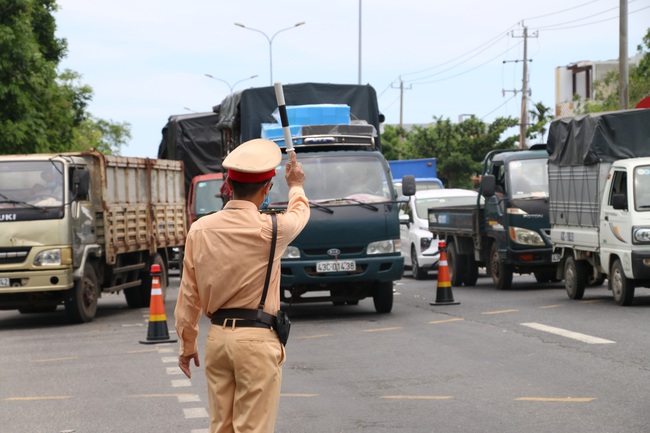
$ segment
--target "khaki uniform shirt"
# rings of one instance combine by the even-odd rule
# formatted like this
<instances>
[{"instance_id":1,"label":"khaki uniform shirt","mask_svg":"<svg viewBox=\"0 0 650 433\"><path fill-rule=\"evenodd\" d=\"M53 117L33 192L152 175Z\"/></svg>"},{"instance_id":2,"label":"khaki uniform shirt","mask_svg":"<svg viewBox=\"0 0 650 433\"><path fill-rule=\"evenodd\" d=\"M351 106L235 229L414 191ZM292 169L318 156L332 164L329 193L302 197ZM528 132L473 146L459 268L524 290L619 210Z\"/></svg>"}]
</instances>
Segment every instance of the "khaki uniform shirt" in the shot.
<instances>
[{"instance_id":1,"label":"khaki uniform shirt","mask_svg":"<svg viewBox=\"0 0 650 433\"><path fill-rule=\"evenodd\" d=\"M272 234L272 220L270 215L260 213L252 202L240 200L230 200L221 211L201 218L193 223L188 233L185 248L184 268L175 312L176 328L180 342L180 354L188 356L198 352L197 338L199 320L202 312L208 317L218 309L227 308L257 309L261 300L269 257ZM277 241L270 281L264 311L275 316L280 306L280 259L289 243L295 239L308 222L310 211L309 204L302 187L292 187L289 192L289 203L285 213L277 215Z\"/></svg>"}]
</instances>

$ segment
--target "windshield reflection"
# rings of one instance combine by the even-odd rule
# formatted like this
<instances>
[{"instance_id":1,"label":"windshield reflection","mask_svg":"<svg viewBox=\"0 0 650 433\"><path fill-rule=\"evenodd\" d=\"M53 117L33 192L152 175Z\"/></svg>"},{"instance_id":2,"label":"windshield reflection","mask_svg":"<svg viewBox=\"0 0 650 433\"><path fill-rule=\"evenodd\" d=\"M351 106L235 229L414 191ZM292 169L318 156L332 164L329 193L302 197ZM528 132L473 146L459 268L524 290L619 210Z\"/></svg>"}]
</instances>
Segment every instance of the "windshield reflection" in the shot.
<instances>
[{"instance_id":1,"label":"windshield reflection","mask_svg":"<svg viewBox=\"0 0 650 433\"><path fill-rule=\"evenodd\" d=\"M306 176L305 191L310 202L332 204L348 204L356 202L368 203L388 201L392 199L392 189L389 185L381 160L373 156L354 155L346 158L320 155L298 154L298 160L301 164ZM279 205L286 204L288 197L288 187L284 181L286 162L286 156L280 166L276 170L276 180L271 191L270 205Z\"/></svg>"},{"instance_id":2,"label":"windshield reflection","mask_svg":"<svg viewBox=\"0 0 650 433\"><path fill-rule=\"evenodd\" d=\"M510 174L510 190L512 198L548 197L549 193L546 159L528 159L524 160L511 161L508 166Z\"/></svg>"},{"instance_id":3,"label":"windshield reflection","mask_svg":"<svg viewBox=\"0 0 650 433\"><path fill-rule=\"evenodd\" d=\"M52 207L60 206L64 203L63 187L64 183L62 163L47 161L14 161L0 163L0 208L25 206Z\"/></svg>"}]
</instances>

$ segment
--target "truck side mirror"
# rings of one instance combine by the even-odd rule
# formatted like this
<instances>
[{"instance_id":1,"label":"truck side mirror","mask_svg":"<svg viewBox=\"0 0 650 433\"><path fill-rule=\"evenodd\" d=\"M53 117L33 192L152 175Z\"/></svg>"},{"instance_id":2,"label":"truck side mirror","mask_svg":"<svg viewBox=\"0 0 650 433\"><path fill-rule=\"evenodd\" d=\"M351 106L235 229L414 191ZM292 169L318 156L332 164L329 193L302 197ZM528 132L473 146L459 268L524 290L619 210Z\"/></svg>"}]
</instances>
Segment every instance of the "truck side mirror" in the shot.
<instances>
[{"instance_id":1,"label":"truck side mirror","mask_svg":"<svg viewBox=\"0 0 650 433\"><path fill-rule=\"evenodd\" d=\"M494 175L488 175L490 174L482 176L480 184L481 191L481 195L486 198L494 196L496 188L496 179Z\"/></svg>"},{"instance_id":2,"label":"truck side mirror","mask_svg":"<svg viewBox=\"0 0 650 433\"><path fill-rule=\"evenodd\" d=\"M90 184L89 172L87 170L75 169L73 172L73 192L76 199L81 200L87 200L89 192Z\"/></svg>"},{"instance_id":3,"label":"truck side mirror","mask_svg":"<svg viewBox=\"0 0 650 433\"><path fill-rule=\"evenodd\" d=\"M627 198L625 194L614 194L612 197L612 205L614 209L619 210L626 210L628 209L627 202Z\"/></svg>"},{"instance_id":4,"label":"truck side mirror","mask_svg":"<svg viewBox=\"0 0 650 433\"><path fill-rule=\"evenodd\" d=\"M416 191L416 187L415 178L413 175L404 175L402 179L402 192L404 196L410 196L414 195Z\"/></svg>"}]
</instances>

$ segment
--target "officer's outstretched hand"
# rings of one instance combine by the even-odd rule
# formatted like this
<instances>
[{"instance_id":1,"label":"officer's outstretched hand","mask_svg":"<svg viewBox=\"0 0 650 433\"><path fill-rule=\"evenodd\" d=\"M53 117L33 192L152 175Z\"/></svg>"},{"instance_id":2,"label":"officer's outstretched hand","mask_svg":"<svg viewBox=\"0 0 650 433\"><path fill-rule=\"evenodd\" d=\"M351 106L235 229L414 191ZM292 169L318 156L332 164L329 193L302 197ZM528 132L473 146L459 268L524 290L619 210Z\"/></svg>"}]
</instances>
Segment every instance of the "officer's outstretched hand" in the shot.
<instances>
[{"instance_id":1,"label":"officer's outstretched hand","mask_svg":"<svg viewBox=\"0 0 650 433\"><path fill-rule=\"evenodd\" d=\"M285 177L288 187L298 186L303 187L305 180L305 173L303 172L301 163L296 161L296 152L289 152L289 161L287 162L286 169Z\"/></svg>"},{"instance_id":2,"label":"officer's outstretched hand","mask_svg":"<svg viewBox=\"0 0 650 433\"><path fill-rule=\"evenodd\" d=\"M200 366L200 360L199 362L198 352L188 356L180 355L179 358L179 366L181 370L187 377L191 379L190 362L193 358L196 368Z\"/></svg>"}]
</instances>

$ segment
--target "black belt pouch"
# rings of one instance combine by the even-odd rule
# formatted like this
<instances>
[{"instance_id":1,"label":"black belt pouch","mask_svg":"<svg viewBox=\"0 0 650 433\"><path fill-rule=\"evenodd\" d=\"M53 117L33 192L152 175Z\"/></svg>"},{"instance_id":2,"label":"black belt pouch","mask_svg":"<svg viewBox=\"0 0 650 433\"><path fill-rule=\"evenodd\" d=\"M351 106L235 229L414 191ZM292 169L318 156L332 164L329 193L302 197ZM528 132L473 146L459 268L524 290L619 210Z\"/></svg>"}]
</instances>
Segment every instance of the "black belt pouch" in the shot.
<instances>
[{"instance_id":1,"label":"black belt pouch","mask_svg":"<svg viewBox=\"0 0 650 433\"><path fill-rule=\"evenodd\" d=\"M276 323L276 331L279 339L282 344L286 346L289 336L290 331L291 323L288 316L284 311L278 310L277 314Z\"/></svg>"}]
</instances>

